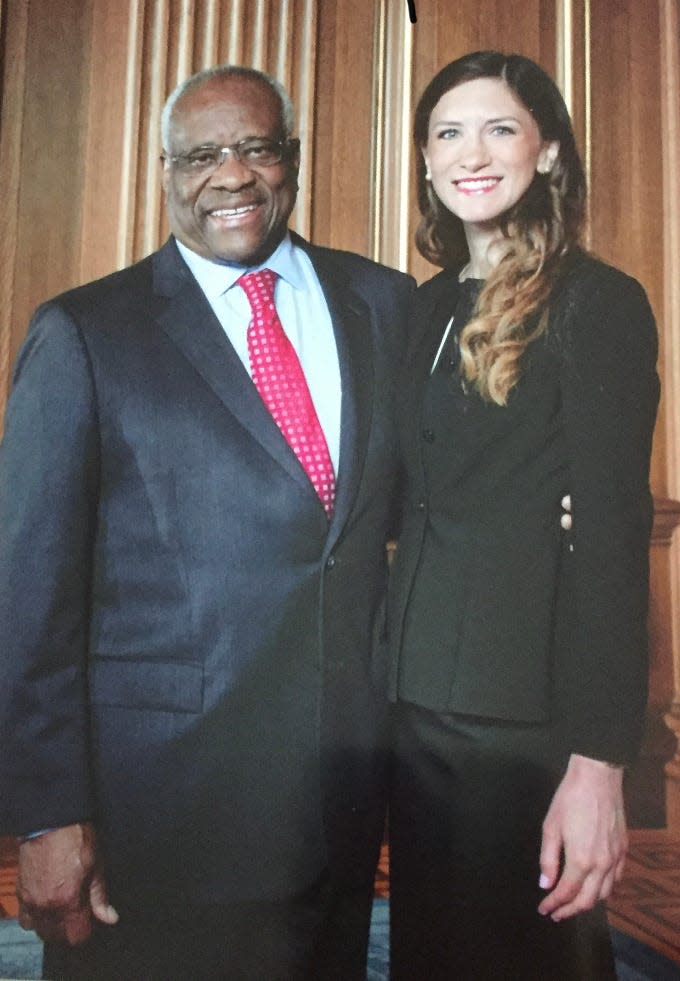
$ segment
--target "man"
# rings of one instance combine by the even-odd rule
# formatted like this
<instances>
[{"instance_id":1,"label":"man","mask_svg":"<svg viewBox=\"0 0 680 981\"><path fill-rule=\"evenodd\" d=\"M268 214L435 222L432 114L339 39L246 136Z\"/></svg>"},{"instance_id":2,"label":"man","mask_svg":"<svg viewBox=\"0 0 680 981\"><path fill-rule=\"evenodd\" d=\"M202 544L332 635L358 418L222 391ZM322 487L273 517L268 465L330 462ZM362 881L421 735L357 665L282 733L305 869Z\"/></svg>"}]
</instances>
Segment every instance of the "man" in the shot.
<instances>
[{"instance_id":1,"label":"man","mask_svg":"<svg viewBox=\"0 0 680 981\"><path fill-rule=\"evenodd\" d=\"M163 181L172 237L160 251L126 270L60 296L38 310L17 363L0 466L0 654L3 683L0 695L1 826L21 836L19 879L20 922L46 939L45 977L89 981L180 981L184 979L363 979L373 871L382 824L380 732L383 715L383 675L376 618L385 582L385 556L396 455L390 416L411 279L354 255L314 247L286 231L297 190L299 143L291 137L291 103L275 81L251 69L224 67L197 74L174 91L163 113ZM290 382L298 395L292 408L283 389ZM280 374L267 377L272 357Z\"/></svg>"}]
</instances>

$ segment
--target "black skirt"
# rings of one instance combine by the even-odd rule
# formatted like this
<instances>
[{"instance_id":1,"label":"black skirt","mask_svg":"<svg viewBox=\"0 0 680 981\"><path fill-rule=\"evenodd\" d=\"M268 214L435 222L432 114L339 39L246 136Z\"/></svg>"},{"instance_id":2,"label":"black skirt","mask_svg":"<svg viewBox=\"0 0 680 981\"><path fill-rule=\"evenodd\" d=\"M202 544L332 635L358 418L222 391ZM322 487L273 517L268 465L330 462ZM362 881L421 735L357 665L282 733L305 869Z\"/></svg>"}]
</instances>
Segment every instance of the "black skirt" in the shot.
<instances>
[{"instance_id":1,"label":"black skirt","mask_svg":"<svg viewBox=\"0 0 680 981\"><path fill-rule=\"evenodd\" d=\"M393 766L390 811L391 949L391 981L615 981L614 960L603 906L556 924L536 911L545 894L539 887L542 822L565 767L549 726L491 722L462 716L437 714L402 702L393 707Z\"/></svg>"}]
</instances>

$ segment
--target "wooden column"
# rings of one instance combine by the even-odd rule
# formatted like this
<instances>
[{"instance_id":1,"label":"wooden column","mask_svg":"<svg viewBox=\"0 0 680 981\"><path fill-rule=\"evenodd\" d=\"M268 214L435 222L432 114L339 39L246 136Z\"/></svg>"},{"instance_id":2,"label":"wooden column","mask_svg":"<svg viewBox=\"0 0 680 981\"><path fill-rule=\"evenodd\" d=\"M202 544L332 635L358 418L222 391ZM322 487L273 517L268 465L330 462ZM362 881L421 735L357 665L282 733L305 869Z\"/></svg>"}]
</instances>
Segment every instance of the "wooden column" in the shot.
<instances>
[{"instance_id":1,"label":"wooden column","mask_svg":"<svg viewBox=\"0 0 680 981\"><path fill-rule=\"evenodd\" d=\"M669 492L680 512L680 433L680 48L680 5L677 0L660 0L661 49L660 53L662 140L664 207L662 226L664 249L664 327L665 353L662 375L665 397L666 436L664 441L667 465ZM668 559L669 579L667 608L669 616L669 645L672 652L674 692L670 710L666 717L667 724L675 739L675 750L673 758L666 767L666 794L667 822L670 829L680 833L680 532L676 531L670 544Z\"/></svg>"},{"instance_id":2,"label":"wooden column","mask_svg":"<svg viewBox=\"0 0 680 981\"><path fill-rule=\"evenodd\" d=\"M680 521L680 503L666 499L656 499L650 558L649 663L649 691L645 732L639 760L626 775L626 800L629 823L634 827L670 827L680 831L680 754L672 761L678 747L672 732L680 739L680 701L678 697L677 671L674 655L673 628L669 612L672 608L671 584L672 580L670 573Z\"/></svg>"}]
</instances>

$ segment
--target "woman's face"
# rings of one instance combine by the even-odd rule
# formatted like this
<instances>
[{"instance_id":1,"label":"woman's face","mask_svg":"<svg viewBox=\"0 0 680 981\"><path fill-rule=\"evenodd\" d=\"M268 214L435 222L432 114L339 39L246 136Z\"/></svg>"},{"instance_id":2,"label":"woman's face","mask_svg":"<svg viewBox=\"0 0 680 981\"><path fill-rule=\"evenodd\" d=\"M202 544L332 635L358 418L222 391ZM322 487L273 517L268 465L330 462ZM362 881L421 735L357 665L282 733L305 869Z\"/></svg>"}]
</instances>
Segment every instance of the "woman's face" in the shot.
<instances>
[{"instance_id":1,"label":"woman's face","mask_svg":"<svg viewBox=\"0 0 680 981\"><path fill-rule=\"evenodd\" d=\"M434 190L443 205L467 226L495 227L499 218L519 200L529 187L537 170L547 172L555 161L559 143L544 141L532 115L501 78L481 78L461 83L444 94L434 108L430 117L427 143L423 152Z\"/></svg>"}]
</instances>

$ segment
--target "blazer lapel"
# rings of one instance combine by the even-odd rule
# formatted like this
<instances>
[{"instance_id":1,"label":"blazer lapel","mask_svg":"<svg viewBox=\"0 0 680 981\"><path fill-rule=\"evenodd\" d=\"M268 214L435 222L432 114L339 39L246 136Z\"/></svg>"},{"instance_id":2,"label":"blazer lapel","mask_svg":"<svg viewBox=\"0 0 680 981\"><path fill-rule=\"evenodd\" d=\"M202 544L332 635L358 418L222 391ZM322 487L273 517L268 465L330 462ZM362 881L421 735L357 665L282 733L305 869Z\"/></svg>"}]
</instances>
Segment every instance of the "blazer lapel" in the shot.
<instances>
[{"instance_id":1,"label":"blazer lapel","mask_svg":"<svg viewBox=\"0 0 680 981\"><path fill-rule=\"evenodd\" d=\"M411 318L414 325L423 324L422 328L418 335L413 335L411 342L411 355L408 362L415 364L418 377L425 377L429 374L441 344L445 330L455 311L458 285L455 275L440 275L437 292L429 294L426 303L423 299L423 294L415 293L419 304Z\"/></svg>"},{"instance_id":2,"label":"blazer lapel","mask_svg":"<svg viewBox=\"0 0 680 981\"><path fill-rule=\"evenodd\" d=\"M244 428L303 488L315 493L303 469L261 399L241 361L230 343L204 295L180 256L172 239L153 257L154 291L163 299L156 318L170 339L215 393L232 415L236 417Z\"/></svg>"}]
</instances>

